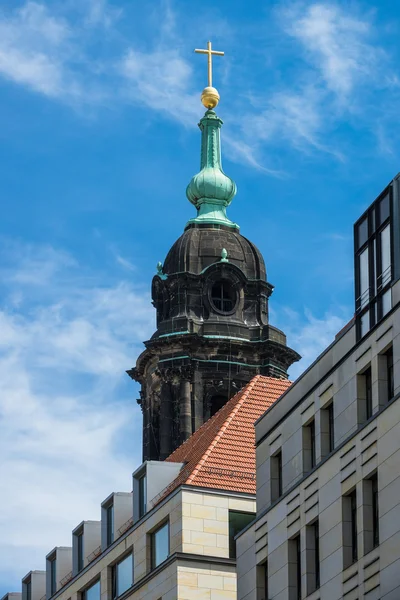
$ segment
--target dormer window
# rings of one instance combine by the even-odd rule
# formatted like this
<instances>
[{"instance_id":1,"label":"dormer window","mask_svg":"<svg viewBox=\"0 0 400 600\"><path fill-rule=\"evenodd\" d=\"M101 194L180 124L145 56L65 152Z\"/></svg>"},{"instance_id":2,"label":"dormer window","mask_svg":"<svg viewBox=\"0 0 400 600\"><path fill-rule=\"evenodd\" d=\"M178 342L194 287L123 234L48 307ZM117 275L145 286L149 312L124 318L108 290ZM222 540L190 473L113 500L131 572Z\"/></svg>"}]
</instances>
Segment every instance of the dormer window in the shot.
<instances>
[{"instance_id":1,"label":"dormer window","mask_svg":"<svg viewBox=\"0 0 400 600\"><path fill-rule=\"evenodd\" d=\"M146 512L147 496L147 488L146 473L139 478L139 519L144 516Z\"/></svg>"},{"instance_id":2,"label":"dormer window","mask_svg":"<svg viewBox=\"0 0 400 600\"><path fill-rule=\"evenodd\" d=\"M84 562L83 541L83 532L82 532L76 536L77 538L77 564L78 572L82 570L84 566Z\"/></svg>"},{"instance_id":3,"label":"dormer window","mask_svg":"<svg viewBox=\"0 0 400 600\"><path fill-rule=\"evenodd\" d=\"M26 600L32 600L32 591L31 580L29 577L29 580L25 582Z\"/></svg>"},{"instance_id":4,"label":"dormer window","mask_svg":"<svg viewBox=\"0 0 400 600\"><path fill-rule=\"evenodd\" d=\"M113 543L114 539L114 506L112 502L106 509L106 542L107 546L111 545Z\"/></svg>"},{"instance_id":5,"label":"dormer window","mask_svg":"<svg viewBox=\"0 0 400 600\"><path fill-rule=\"evenodd\" d=\"M54 558L50 560L50 596L52 596L56 593L57 589L56 568L57 564L56 557L54 557Z\"/></svg>"}]
</instances>

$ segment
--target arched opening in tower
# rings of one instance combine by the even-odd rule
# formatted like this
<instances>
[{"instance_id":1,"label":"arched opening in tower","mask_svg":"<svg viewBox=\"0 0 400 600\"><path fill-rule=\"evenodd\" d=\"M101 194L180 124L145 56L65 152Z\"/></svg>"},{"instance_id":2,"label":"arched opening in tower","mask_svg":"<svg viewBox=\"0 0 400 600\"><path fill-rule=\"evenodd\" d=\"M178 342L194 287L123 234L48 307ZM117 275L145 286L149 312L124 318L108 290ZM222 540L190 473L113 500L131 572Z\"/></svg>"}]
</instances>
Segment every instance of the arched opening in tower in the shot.
<instances>
[{"instance_id":1,"label":"arched opening in tower","mask_svg":"<svg viewBox=\"0 0 400 600\"><path fill-rule=\"evenodd\" d=\"M210 416L212 416L222 408L226 403L228 399L225 395L218 394L220 395L216 395L211 398L210 409Z\"/></svg>"}]
</instances>

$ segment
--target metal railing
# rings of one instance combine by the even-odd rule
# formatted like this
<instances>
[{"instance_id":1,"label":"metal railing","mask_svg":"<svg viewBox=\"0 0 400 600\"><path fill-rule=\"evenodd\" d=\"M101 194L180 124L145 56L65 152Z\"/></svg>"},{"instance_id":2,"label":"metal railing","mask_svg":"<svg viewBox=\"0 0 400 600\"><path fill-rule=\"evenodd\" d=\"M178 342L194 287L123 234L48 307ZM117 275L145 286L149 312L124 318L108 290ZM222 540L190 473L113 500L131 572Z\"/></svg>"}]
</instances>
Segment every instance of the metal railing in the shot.
<instances>
[{"instance_id":1,"label":"metal railing","mask_svg":"<svg viewBox=\"0 0 400 600\"><path fill-rule=\"evenodd\" d=\"M88 563L92 562L94 559L100 555L102 551L101 546L98 546L87 558Z\"/></svg>"},{"instance_id":2,"label":"metal railing","mask_svg":"<svg viewBox=\"0 0 400 600\"><path fill-rule=\"evenodd\" d=\"M64 578L60 580L60 584L62 588L64 586L72 579L72 575L73 576L72 571L68 573Z\"/></svg>"},{"instance_id":3,"label":"metal railing","mask_svg":"<svg viewBox=\"0 0 400 600\"><path fill-rule=\"evenodd\" d=\"M119 535L121 535L127 531L133 524L133 517L130 517L118 530Z\"/></svg>"}]
</instances>

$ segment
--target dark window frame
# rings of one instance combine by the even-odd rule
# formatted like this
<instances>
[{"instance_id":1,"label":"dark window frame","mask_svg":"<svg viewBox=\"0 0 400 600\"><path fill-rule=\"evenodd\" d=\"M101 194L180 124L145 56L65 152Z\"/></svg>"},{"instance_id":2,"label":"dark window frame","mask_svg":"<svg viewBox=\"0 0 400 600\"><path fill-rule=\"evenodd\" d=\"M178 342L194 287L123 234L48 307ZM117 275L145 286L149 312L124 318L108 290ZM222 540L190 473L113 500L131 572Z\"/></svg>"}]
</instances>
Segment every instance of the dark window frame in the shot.
<instances>
[{"instance_id":1,"label":"dark window frame","mask_svg":"<svg viewBox=\"0 0 400 600\"><path fill-rule=\"evenodd\" d=\"M84 567L84 548L83 541L84 543L83 535L84 535L83 531L80 531L80 532L76 534L77 560L77 569L79 573Z\"/></svg>"},{"instance_id":2,"label":"dark window frame","mask_svg":"<svg viewBox=\"0 0 400 600\"><path fill-rule=\"evenodd\" d=\"M368 420L372 417L373 413L372 385L372 374L371 365L361 374L365 379L365 392L366 420Z\"/></svg>"},{"instance_id":3,"label":"dark window frame","mask_svg":"<svg viewBox=\"0 0 400 600\"><path fill-rule=\"evenodd\" d=\"M319 526L319 521L317 520L313 525L314 530L315 534L315 547L314 551L315 555L315 581L316 589L320 589L320 549Z\"/></svg>"},{"instance_id":4,"label":"dark window frame","mask_svg":"<svg viewBox=\"0 0 400 600\"><path fill-rule=\"evenodd\" d=\"M355 274L355 294L356 336L358 341L384 317L383 310L383 296L391 287L394 272L393 249L393 220L392 215L393 195L392 186L389 185L361 217L357 221L354 226L354 252ZM390 276L386 277L382 270L382 245L381 234L388 224L390 233ZM361 255L368 247L368 296L365 302L361 295L360 264L359 259ZM388 213L382 221L380 217L380 206L388 198ZM366 219L367 226L367 238L360 240L359 236L360 228ZM361 321L365 315L369 315L369 326L367 332L362 332Z\"/></svg>"},{"instance_id":5,"label":"dark window frame","mask_svg":"<svg viewBox=\"0 0 400 600\"><path fill-rule=\"evenodd\" d=\"M147 476L145 472L144 474L140 476L138 480L139 500L139 519L143 517L144 516L146 512L147 498L146 490L147 482Z\"/></svg>"},{"instance_id":6,"label":"dark window frame","mask_svg":"<svg viewBox=\"0 0 400 600\"><path fill-rule=\"evenodd\" d=\"M56 556L53 556L50 560L49 558L50 566L50 596L53 596L57 591L57 560Z\"/></svg>"},{"instance_id":7,"label":"dark window frame","mask_svg":"<svg viewBox=\"0 0 400 600\"><path fill-rule=\"evenodd\" d=\"M379 547L379 500L378 481L377 472L371 477L372 495L372 517L373 539L373 548Z\"/></svg>"},{"instance_id":8,"label":"dark window frame","mask_svg":"<svg viewBox=\"0 0 400 600\"><path fill-rule=\"evenodd\" d=\"M115 533L114 510L114 503L112 502L105 507L106 515L106 547L110 546L114 541L115 537Z\"/></svg>"},{"instance_id":9,"label":"dark window frame","mask_svg":"<svg viewBox=\"0 0 400 600\"><path fill-rule=\"evenodd\" d=\"M111 569L112 571L112 600L117 600L115 599L119 597L126 593L135 583L134 578L134 555L133 550L131 550L122 557L120 557L116 563L112 565ZM118 569L119 565L125 561L128 557L132 557L132 582L130 586L120 594L117 594L118 582Z\"/></svg>"},{"instance_id":10,"label":"dark window frame","mask_svg":"<svg viewBox=\"0 0 400 600\"><path fill-rule=\"evenodd\" d=\"M394 397L394 380L393 357L393 348L392 346L385 352L386 360L386 366L387 386L388 402Z\"/></svg>"},{"instance_id":11,"label":"dark window frame","mask_svg":"<svg viewBox=\"0 0 400 600\"><path fill-rule=\"evenodd\" d=\"M315 423L315 419L313 419L309 424L308 426L310 430L310 439L311 445L310 454L311 462L311 469L313 469L316 465L316 440Z\"/></svg>"},{"instance_id":12,"label":"dark window frame","mask_svg":"<svg viewBox=\"0 0 400 600\"><path fill-rule=\"evenodd\" d=\"M26 598L26 600L32 600L32 592L31 577L29 577L28 581L25 582Z\"/></svg>"},{"instance_id":13,"label":"dark window frame","mask_svg":"<svg viewBox=\"0 0 400 600\"><path fill-rule=\"evenodd\" d=\"M333 452L334 448L335 448L334 439L334 409L333 400L331 403L326 409L328 412L328 425L329 429L328 433L329 445L329 453Z\"/></svg>"},{"instance_id":14,"label":"dark window frame","mask_svg":"<svg viewBox=\"0 0 400 600\"><path fill-rule=\"evenodd\" d=\"M270 457L270 478L271 498L271 502L275 502L282 496L283 492L283 479L282 456L282 448L280 448L275 454ZM272 477L273 473L278 475L276 477ZM277 485L274 483L277 482Z\"/></svg>"},{"instance_id":15,"label":"dark window frame","mask_svg":"<svg viewBox=\"0 0 400 600\"><path fill-rule=\"evenodd\" d=\"M350 500L351 530L351 543L352 559L353 563L357 562L358 558L358 538L357 515L357 497L356 490L354 490L348 495Z\"/></svg>"},{"instance_id":16,"label":"dark window frame","mask_svg":"<svg viewBox=\"0 0 400 600\"><path fill-rule=\"evenodd\" d=\"M151 570L153 570L167 560L170 555L170 524L168 519L157 526L157 528L153 530L150 534L150 543L151 565ZM168 553L166 558L162 561L156 564L156 545L155 547L156 536L164 527L168 527Z\"/></svg>"},{"instance_id":17,"label":"dark window frame","mask_svg":"<svg viewBox=\"0 0 400 600\"><path fill-rule=\"evenodd\" d=\"M212 309L216 312L222 315L230 315L234 313L236 309L238 301L238 294L234 284L229 278L221 278L211 282L209 289L209 299Z\"/></svg>"},{"instance_id":18,"label":"dark window frame","mask_svg":"<svg viewBox=\"0 0 400 600\"><path fill-rule=\"evenodd\" d=\"M298 600L301 600L302 596L301 583L301 540L300 535L301 534L297 535L295 539L296 547L296 572L297 588L297 592Z\"/></svg>"}]
</instances>

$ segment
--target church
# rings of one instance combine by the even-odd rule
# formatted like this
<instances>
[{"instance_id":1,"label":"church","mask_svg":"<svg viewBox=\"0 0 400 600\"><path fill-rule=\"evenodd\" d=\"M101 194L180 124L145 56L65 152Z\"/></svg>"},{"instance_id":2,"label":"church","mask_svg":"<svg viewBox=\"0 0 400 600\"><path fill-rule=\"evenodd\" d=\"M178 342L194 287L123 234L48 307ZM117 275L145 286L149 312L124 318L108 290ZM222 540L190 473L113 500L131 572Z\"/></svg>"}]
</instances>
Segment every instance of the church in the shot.
<instances>
[{"instance_id":1,"label":"church","mask_svg":"<svg viewBox=\"0 0 400 600\"><path fill-rule=\"evenodd\" d=\"M286 344L286 335L269 322L268 303L274 287L268 282L264 259L255 244L241 234L238 225L228 218L227 209L236 194L236 183L223 172L221 158L221 120L214 111L219 101L219 93L212 87L211 58L214 53L209 42L207 50L209 62L209 80L201 98L206 111L199 124L201 135L201 168L187 186L186 195L198 213L184 225L184 232L172 246L163 263L159 263L152 284L152 300L157 313L157 329L150 340L145 343L146 349L139 357L135 367L127 373L141 385L140 404L143 414L143 460L163 460L213 415L238 391L256 375L287 379L287 369L301 357Z\"/></svg>"}]
</instances>

